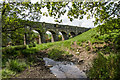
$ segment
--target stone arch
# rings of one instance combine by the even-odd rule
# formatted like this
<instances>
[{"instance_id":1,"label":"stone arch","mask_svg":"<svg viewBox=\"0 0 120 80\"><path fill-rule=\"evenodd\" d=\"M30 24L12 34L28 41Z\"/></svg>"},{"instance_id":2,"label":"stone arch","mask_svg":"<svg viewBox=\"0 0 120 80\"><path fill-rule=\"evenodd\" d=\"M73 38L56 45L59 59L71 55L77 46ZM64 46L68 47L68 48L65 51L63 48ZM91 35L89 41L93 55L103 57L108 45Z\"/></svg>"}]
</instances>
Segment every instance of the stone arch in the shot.
<instances>
[{"instance_id":1,"label":"stone arch","mask_svg":"<svg viewBox=\"0 0 120 80\"><path fill-rule=\"evenodd\" d=\"M32 40L32 44L33 42L37 42L38 45L39 43L39 31L35 29L33 29L32 27L31 32L32 37L30 43Z\"/></svg>"},{"instance_id":2,"label":"stone arch","mask_svg":"<svg viewBox=\"0 0 120 80\"><path fill-rule=\"evenodd\" d=\"M71 32L69 33L71 38L75 37L77 35L73 32Z\"/></svg>"},{"instance_id":3,"label":"stone arch","mask_svg":"<svg viewBox=\"0 0 120 80\"><path fill-rule=\"evenodd\" d=\"M62 34L62 41L65 40L69 39L68 38L68 34L64 31L60 31Z\"/></svg>"},{"instance_id":4,"label":"stone arch","mask_svg":"<svg viewBox=\"0 0 120 80\"><path fill-rule=\"evenodd\" d=\"M45 42L44 36L44 32L40 31L42 30L32 29L38 32L38 34L37 43L40 44Z\"/></svg>"},{"instance_id":5,"label":"stone arch","mask_svg":"<svg viewBox=\"0 0 120 80\"><path fill-rule=\"evenodd\" d=\"M51 42L54 42L58 40L58 37L56 32L52 30L47 30L46 33L47 31L51 32Z\"/></svg>"},{"instance_id":6,"label":"stone arch","mask_svg":"<svg viewBox=\"0 0 120 80\"><path fill-rule=\"evenodd\" d=\"M62 41L62 33L58 31L58 41Z\"/></svg>"}]
</instances>

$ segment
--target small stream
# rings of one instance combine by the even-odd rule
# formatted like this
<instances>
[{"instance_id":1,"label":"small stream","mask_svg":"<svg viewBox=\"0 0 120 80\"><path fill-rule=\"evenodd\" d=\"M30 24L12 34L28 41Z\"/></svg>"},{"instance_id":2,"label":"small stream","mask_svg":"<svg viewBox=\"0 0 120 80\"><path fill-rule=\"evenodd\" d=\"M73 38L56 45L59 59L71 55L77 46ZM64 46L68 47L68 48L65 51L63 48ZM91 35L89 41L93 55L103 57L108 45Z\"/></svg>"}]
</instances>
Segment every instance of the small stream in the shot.
<instances>
[{"instance_id":1,"label":"small stream","mask_svg":"<svg viewBox=\"0 0 120 80\"><path fill-rule=\"evenodd\" d=\"M78 67L71 62L63 61L64 62L56 61L55 61L49 58L43 58L43 59L45 62L45 66L50 66L50 69L53 74L58 78L87 78L86 74L82 71L81 70L80 71Z\"/></svg>"}]
</instances>

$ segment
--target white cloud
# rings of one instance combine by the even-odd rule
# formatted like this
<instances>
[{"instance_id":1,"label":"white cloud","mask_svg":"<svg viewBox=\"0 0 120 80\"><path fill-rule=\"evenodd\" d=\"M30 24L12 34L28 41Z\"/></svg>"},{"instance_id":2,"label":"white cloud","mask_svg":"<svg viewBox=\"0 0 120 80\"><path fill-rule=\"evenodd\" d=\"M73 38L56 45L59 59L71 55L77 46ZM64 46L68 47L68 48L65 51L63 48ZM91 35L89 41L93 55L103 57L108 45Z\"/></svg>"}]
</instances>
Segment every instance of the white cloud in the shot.
<instances>
[{"instance_id":1,"label":"white cloud","mask_svg":"<svg viewBox=\"0 0 120 80\"><path fill-rule=\"evenodd\" d=\"M60 19L62 19L62 23L58 23L58 24L71 25L81 27L93 28L94 27L94 23L91 21L95 20L93 18L88 20L87 21L87 16L83 16L85 17L81 20L77 19L75 19L71 22L68 18L67 13L63 15L63 17L62 15ZM57 22L55 22L53 17L47 16L49 17L43 16L42 15L40 22L53 23L55 24ZM43 12L47 12L47 8L45 8L43 9L42 7L41 11ZM69 3L69 7L70 6L73 4ZM65 9L68 10L68 8Z\"/></svg>"}]
</instances>

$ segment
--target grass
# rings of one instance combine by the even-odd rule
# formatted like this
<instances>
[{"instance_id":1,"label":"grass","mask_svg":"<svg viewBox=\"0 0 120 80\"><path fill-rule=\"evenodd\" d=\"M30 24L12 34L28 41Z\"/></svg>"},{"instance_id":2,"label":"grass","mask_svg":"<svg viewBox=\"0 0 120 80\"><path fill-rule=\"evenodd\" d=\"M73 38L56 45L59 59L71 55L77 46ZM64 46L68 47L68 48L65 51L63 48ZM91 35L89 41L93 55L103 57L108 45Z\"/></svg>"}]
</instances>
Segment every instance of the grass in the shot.
<instances>
[{"instance_id":1,"label":"grass","mask_svg":"<svg viewBox=\"0 0 120 80\"><path fill-rule=\"evenodd\" d=\"M55 60L62 59L63 55L64 53L65 55L65 51L60 50L56 49L51 49L48 53L48 57L54 59Z\"/></svg>"},{"instance_id":2,"label":"grass","mask_svg":"<svg viewBox=\"0 0 120 80\"><path fill-rule=\"evenodd\" d=\"M119 73L120 67L120 62L119 64L120 60L120 54L114 55L116 54L110 54L110 55L106 57L106 56L103 55L105 54L99 53L97 58L95 59L93 63L93 67L90 69L89 73L89 77L92 78L98 78L102 80L107 80L105 79L109 80L108 79L114 80L118 80L120 78L119 74L120 76L120 71Z\"/></svg>"},{"instance_id":3,"label":"grass","mask_svg":"<svg viewBox=\"0 0 120 80\"><path fill-rule=\"evenodd\" d=\"M2 72L2 78L10 78L16 74L17 73L13 71L8 69L2 69L0 72L1 74Z\"/></svg>"},{"instance_id":4,"label":"grass","mask_svg":"<svg viewBox=\"0 0 120 80\"><path fill-rule=\"evenodd\" d=\"M92 29L84 33L82 33L82 34L68 40L55 42L53 43L45 43L38 45L40 44L33 45L31 44L26 46L22 45L18 46L13 46L1 49L3 50L2 53L3 61L2 65L3 69L3 74L7 73L5 74L8 75L6 74L10 75L13 73L11 72L17 73L22 71L28 66L26 65L30 65L34 63L36 61L32 60L35 58L34 54L38 54L36 53L42 50L45 50L49 48L50 48L50 50L48 54L49 57L54 59L57 60L63 57L63 54L67 56L71 57L74 55L70 55L67 51L63 50L65 48L72 49L71 47L71 43L72 45L74 41L78 42L82 42L88 40L90 40L92 36L94 36L96 32L94 31L96 30ZM21 63L19 59L23 58L25 60L23 61ZM3 75L3 77L7 77L4 75ZM26 59L26 62L23 62L25 61Z\"/></svg>"},{"instance_id":5,"label":"grass","mask_svg":"<svg viewBox=\"0 0 120 80\"><path fill-rule=\"evenodd\" d=\"M7 67L7 69L11 70L15 72L20 72L24 70L27 66L26 62L21 60L15 59L17 60L10 60L6 63Z\"/></svg>"}]
</instances>

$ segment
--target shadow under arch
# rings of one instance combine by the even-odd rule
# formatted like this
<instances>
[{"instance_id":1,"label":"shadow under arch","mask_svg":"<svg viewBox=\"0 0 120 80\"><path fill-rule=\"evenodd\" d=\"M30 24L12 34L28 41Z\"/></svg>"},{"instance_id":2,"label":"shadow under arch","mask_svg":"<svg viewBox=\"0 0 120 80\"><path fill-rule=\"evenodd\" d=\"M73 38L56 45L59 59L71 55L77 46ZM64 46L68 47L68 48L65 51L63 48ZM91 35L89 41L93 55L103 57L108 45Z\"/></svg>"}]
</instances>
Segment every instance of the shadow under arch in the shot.
<instances>
[{"instance_id":1,"label":"shadow under arch","mask_svg":"<svg viewBox=\"0 0 120 80\"><path fill-rule=\"evenodd\" d=\"M76 35L78 35L82 34L82 32L80 32Z\"/></svg>"},{"instance_id":2,"label":"shadow under arch","mask_svg":"<svg viewBox=\"0 0 120 80\"><path fill-rule=\"evenodd\" d=\"M62 34L62 41L69 39L68 38L68 34L66 32L62 31L60 31Z\"/></svg>"},{"instance_id":3,"label":"shadow under arch","mask_svg":"<svg viewBox=\"0 0 120 80\"><path fill-rule=\"evenodd\" d=\"M70 34L69 37L72 38L76 36L77 35L73 32L68 33Z\"/></svg>"},{"instance_id":4,"label":"shadow under arch","mask_svg":"<svg viewBox=\"0 0 120 80\"><path fill-rule=\"evenodd\" d=\"M34 31L34 32L38 33L37 42L39 44L45 43L44 32L40 31L42 30L33 29Z\"/></svg>"},{"instance_id":5,"label":"shadow under arch","mask_svg":"<svg viewBox=\"0 0 120 80\"><path fill-rule=\"evenodd\" d=\"M33 33L34 31L33 38L34 36L34 41L38 42L36 43L39 44L43 43L43 35L41 31L40 30L32 29Z\"/></svg>"}]
</instances>

